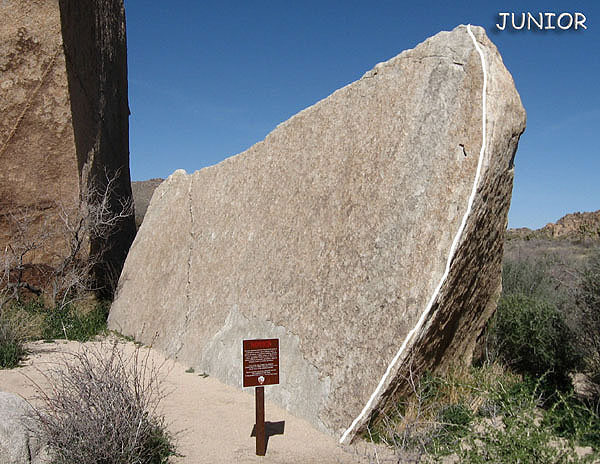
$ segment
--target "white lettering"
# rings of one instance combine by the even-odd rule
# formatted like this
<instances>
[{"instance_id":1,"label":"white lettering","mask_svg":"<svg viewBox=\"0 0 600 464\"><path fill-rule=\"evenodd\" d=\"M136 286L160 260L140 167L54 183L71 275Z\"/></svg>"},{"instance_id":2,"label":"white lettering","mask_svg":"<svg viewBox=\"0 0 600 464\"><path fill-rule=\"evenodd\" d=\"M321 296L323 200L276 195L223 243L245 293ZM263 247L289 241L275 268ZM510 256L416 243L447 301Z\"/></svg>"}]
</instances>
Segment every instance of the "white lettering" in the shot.
<instances>
[{"instance_id":1,"label":"white lettering","mask_svg":"<svg viewBox=\"0 0 600 464\"><path fill-rule=\"evenodd\" d=\"M554 30L558 28L562 30L575 29L587 29L586 23L587 17L581 12L563 12L559 14L551 12L523 12L519 13L509 12L499 12L498 17L499 21L496 24L496 28L501 31L508 29L512 26L512 30Z\"/></svg>"},{"instance_id":2,"label":"white lettering","mask_svg":"<svg viewBox=\"0 0 600 464\"><path fill-rule=\"evenodd\" d=\"M515 24L515 14L513 13L511 13L512 17L512 23L513 29L515 29L520 30L524 28L525 24L525 13L521 13L521 24L518 28Z\"/></svg>"},{"instance_id":3,"label":"white lettering","mask_svg":"<svg viewBox=\"0 0 600 464\"><path fill-rule=\"evenodd\" d=\"M537 26L539 30L543 30L543 15L540 11L539 16L539 24L535 19L535 18L532 14L528 12L527 15L527 30L531 30L531 24L532 22Z\"/></svg>"},{"instance_id":4,"label":"white lettering","mask_svg":"<svg viewBox=\"0 0 600 464\"><path fill-rule=\"evenodd\" d=\"M579 26L584 27L582 28L587 29L587 25L586 27L585 24L586 18L584 14L576 11L575 16L575 21L574 28L577 30Z\"/></svg>"},{"instance_id":5,"label":"white lettering","mask_svg":"<svg viewBox=\"0 0 600 464\"><path fill-rule=\"evenodd\" d=\"M556 29L555 28L552 24L552 18L556 16L556 14L554 13L545 13L546 19L547 19L547 23L545 29L550 30Z\"/></svg>"},{"instance_id":6,"label":"white lettering","mask_svg":"<svg viewBox=\"0 0 600 464\"><path fill-rule=\"evenodd\" d=\"M496 22L496 27L500 30L504 30L506 26L506 19L509 14L510 13L499 13L498 15L500 16L502 24L502 26L501 26L497 23Z\"/></svg>"},{"instance_id":7,"label":"white lettering","mask_svg":"<svg viewBox=\"0 0 600 464\"><path fill-rule=\"evenodd\" d=\"M557 23L559 28L563 30L569 29L572 25L573 21L573 16L569 13L563 13L558 16ZM567 17L569 21L567 25L563 26L561 21L563 17Z\"/></svg>"},{"instance_id":8,"label":"white lettering","mask_svg":"<svg viewBox=\"0 0 600 464\"><path fill-rule=\"evenodd\" d=\"M496 27L500 30L504 30L506 26L506 17L510 14L508 13L499 13L499 15L502 19L502 26L501 28L499 24L496 24Z\"/></svg>"}]
</instances>

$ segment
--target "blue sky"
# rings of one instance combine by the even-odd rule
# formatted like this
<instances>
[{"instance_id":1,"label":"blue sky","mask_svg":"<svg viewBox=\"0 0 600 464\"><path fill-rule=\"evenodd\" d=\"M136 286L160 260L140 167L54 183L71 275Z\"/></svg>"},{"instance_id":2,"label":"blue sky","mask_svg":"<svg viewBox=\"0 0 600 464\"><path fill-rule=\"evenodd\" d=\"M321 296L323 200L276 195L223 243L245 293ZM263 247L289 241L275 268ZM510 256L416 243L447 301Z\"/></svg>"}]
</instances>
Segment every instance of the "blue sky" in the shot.
<instances>
[{"instance_id":1,"label":"blue sky","mask_svg":"<svg viewBox=\"0 0 600 464\"><path fill-rule=\"evenodd\" d=\"M502 54L506 66L512 74L528 115L527 128L521 139L515 163L515 182L508 226L538 228L570 212L600 210L600 154L598 136L600 129L600 1L419 2L387 1L278 1L207 2L174 0L167 2L126 0L129 76L131 173L133 181L167 176L179 167L191 172L239 153L265 137L278 124L341 87L356 80L380 61L385 61L442 30L469 23L483 26ZM527 12L584 13L587 30L549 31L497 31L498 12Z\"/></svg>"}]
</instances>

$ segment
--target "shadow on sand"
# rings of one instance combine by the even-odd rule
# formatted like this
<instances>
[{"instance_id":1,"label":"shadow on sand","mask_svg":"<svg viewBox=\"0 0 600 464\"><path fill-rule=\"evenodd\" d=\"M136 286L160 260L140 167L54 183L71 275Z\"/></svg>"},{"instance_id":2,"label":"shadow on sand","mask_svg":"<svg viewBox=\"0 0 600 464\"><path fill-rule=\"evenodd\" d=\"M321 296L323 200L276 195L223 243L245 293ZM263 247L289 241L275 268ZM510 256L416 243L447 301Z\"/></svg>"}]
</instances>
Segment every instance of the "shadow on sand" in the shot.
<instances>
[{"instance_id":1,"label":"shadow on sand","mask_svg":"<svg viewBox=\"0 0 600 464\"><path fill-rule=\"evenodd\" d=\"M269 438L274 435L283 435L285 427L285 421L281 421L275 422L265 421L265 427L266 445L267 449L268 447ZM250 436L255 438L256 434L256 425L254 425Z\"/></svg>"}]
</instances>

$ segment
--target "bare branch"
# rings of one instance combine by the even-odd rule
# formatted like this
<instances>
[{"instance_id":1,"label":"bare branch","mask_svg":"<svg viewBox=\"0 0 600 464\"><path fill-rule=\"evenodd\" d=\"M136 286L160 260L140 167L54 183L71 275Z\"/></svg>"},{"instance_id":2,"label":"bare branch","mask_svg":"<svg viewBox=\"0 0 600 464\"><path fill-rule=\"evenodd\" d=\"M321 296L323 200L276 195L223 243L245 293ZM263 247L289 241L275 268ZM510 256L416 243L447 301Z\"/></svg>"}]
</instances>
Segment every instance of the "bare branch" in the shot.
<instances>
[{"instance_id":1,"label":"bare branch","mask_svg":"<svg viewBox=\"0 0 600 464\"><path fill-rule=\"evenodd\" d=\"M48 226L46 217L40 225L40 214L27 208L9 213L6 217L14 231L11 242L5 249L0 262L0 308L9 301L21 299L21 289L27 289L38 295L42 291L49 299L51 305L63 307L88 292L96 290L92 271L102 264L110 246L110 238L119 228L124 220L133 215L133 204L131 198L126 201L117 199L116 192L120 171L112 173L105 171L103 177L90 179L86 188L81 191L77 204L69 206L58 204L52 227ZM26 263L32 261L36 251L47 247L50 242L59 243L54 248L54 268L44 288L25 281ZM93 248L92 243L100 244Z\"/></svg>"}]
</instances>

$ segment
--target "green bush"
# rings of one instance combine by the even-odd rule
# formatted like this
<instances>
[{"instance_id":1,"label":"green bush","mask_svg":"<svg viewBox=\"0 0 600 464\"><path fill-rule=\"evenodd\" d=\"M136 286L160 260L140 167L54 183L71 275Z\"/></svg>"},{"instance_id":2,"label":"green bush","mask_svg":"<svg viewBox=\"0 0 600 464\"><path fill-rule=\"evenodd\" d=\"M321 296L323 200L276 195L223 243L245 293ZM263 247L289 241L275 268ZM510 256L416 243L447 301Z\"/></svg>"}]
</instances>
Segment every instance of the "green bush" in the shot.
<instances>
[{"instance_id":1,"label":"green bush","mask_svg":"<svg viewBox=\"0 0 600 464\"><path fill-rule=\"evenodd\" d=\"M510 464L567 463L580 462L573 449L568 443L564 448L550 444L555 441L550 428L539 426L531 415L525 413L507 418L502 421L503 427L494 426L486 423L481 428L479 432L469 435L465 441L465 445L457 453L460 462L466 464L485 464L489 463L502 464Z\"/></svg>"},{"instance_id":2,"label":"green bush","mask_svg":"<svg viewBox=\"0 0 600 464\"><path fill-rule=\"evenodd\" d=\"M393 414L372 422L365 437L379 443L384 443L394 450L399 462L447 462L445 456L454 455L448 461L469 464L481 464L491 462L500 464L527 463L564 463L587 462L598 457L600 425L597 413L580 402L571 394L559 394L552 407L545 409L548 405L542 395L543 379L535 380L516 375L498 363L450 373L442 376L425 374L415 386L414 395L401 401ZM582 446L589 445L595 450L595 455L579 460L574 449L576 445Z\"/></svg>"},{"instance_id":3,"label":"green bush","mask_svg":"<svg viewBox=\"0 0 600 464\"><path fill-rule=\"evenodd\" d=\"M585 446L590 446L596 450L600 450L600 417L598 409L599 405L592 406L587 404L576 397L573 392L564 393L558 392L557 397L548 411L544 419L544 423L552 428L557 435L573 440Z\"/></svg>"},{"instance_id":4,"label":"green bush","mask_svg":"<svg viewBox=\"0 0 600 464\"><path fill-rule=\"evenodd\" d=\"M600 384L600 252L597 252L589 261L585 269L581 274L580 295L581 309L581 318L580 323L581 331L580 338L582 350L586 358L586 369L595 383Z\"/></svg>"},{"instance_id":5,"label":"green bush","mask_svg":"<svg viewBox=\"0 0 600 464\"><path fill-rule=\"evenodd\" d=\"M106 330L106 323L110 304L107 302L99 302L90 309L83 310L74 304L70 304L58 309L44 310L45 322L43 330L42 337L46 339L65 339L81 341L87 341Z\"/></svg>"},{"instance_id":6,"label":"green bush","mask_svg":"<svg viewBox=\"0 0 600 464\"><path fill-rule=\"evenodd\" d=\"M600 252L597 252L589 261L589 262L582 274L582 280L581 284L582 296L587 306L594 310L595 313L600 313Z\"/></svg>"},{"instance_id":7,"label":"green bush","mask_svg":"<svg viewBox=\"0 0 600 464\"><path fill-rule=\"evenodd\" d=\"M38 329L39 325L40 317L25 311L22 306L16 305L6 305L0 311L0 368L16 368L26 355L27 351L25 346L26 342L36 337L39 333Z\"/></svg>"},{"instance_id":8,"label":"green bush","mask_svg":"<svg viewBox=\"0 0 600 464\"><path fill-rule=\"evenodd\" d=\"M518 372L535 377L544 377L549 388L556 387L564 389L570 385L569 373L580 365L581 355L576 351L574 335L566 324L563 316L553 304L543 299L519 294L514 294L501 297L496 312L489 325L488 334L490 344L501 361L505 363Z\"/></svg>"},{"instance_id":9,"label":"green bush","mask_svg":"<svg viewBox=\"0 0 600 464\"><path fill-rule=\"evenodd\" d=\"M509 295L516 294L540 297L548 300L555 301L559 298L557 283L552 276L550 270L555 263L555 259L551 257L537 260L504 261L502 272L502 291L503 295Z\"/></svg>"},{"instance_id":10,"label":"green bush","mask_svg":"<svg viewBox=\"0 0 600 464\"><path fill-rule=\"evenodd\" d=\"M12 368L17 367L26 354L25 343L24 337L10 319L0 316L0 369Z\"/></svg>"},{"instance_id":11,"label":"green bush","mask_svg":"<svg viewBox=\"0 0 600 464\"><path fill-rule=\"evenodd\" d=\"M25 342L40 339L65 339L81 341L86 341L105 331L109 308L109 302L97 302L87 306L70 304L60 309L47 309L39 299L25 302L15 302L2 308L0 315L0 368L10 368L17 367L26 354Z\"/></svg>"},{"instance_id":12,"label":"green bush","mask_svg":"<svg viewBox=\"0 0 600 464\"><path fill-rule=\"evenodd\" d=\"M429 447L433 450L437 450L442 453L446 450L451 450L453 445L455 444L469 432L469 428L474 416L472 411L464 403L460 402L455 404L441 405L437 415L437 421L439 425L432 437L432 445Z\"/></svg>"}]
</instances>

